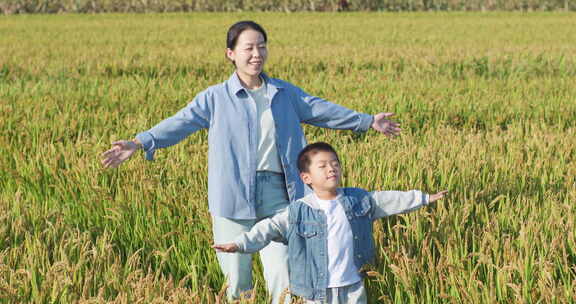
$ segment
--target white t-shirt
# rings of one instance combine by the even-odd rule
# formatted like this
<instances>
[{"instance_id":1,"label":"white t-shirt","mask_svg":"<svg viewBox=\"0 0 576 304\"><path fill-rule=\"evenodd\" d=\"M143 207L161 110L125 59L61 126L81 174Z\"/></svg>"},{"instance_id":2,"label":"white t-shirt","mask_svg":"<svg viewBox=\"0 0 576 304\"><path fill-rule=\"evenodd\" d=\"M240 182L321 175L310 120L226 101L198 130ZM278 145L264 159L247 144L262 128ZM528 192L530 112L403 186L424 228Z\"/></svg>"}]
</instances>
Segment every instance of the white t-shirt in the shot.
<instances>
[{"instance_id":1,"label":"white t-shirt","mask_svg":"<svg viewBox=\"0 0 576 304\"><path fill-rule=\"evenodd\" d=\"M338 201L339 197L334 200L322 200L315 196L320 207L325 213L327 220L327 237L328 271L328 288L340 287L353 284L361 280L358 270L354 262L354 250L352 229L346 216L344 209Z\"/></svg>"},{"instance_id":2,"label":"white t-shirt","mask_svg":"<svg viewBox=\"0 0 576 304\"><path fill-rule=\"evenodd\" d=\"M256 104L258 121L258 149L257 147L258 158L257 171L269 171L281 173L283 172L277 149L275 143L275 137L276 133L275 126L270 105L270 98L267 96L266 83L262 80L263 85L257 89L251 90L247 90L250 95Z\"/></svg>"}]
</instances>

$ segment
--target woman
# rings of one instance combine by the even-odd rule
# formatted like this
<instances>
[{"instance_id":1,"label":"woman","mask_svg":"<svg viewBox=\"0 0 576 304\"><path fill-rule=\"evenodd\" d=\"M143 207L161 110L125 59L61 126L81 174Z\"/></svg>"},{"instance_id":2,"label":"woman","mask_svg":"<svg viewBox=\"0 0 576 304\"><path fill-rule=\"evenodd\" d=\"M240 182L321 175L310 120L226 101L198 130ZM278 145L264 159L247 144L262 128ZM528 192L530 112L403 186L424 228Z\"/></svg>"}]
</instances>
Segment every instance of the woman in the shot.
<instances>
[{"instance_id":1,"label":"woman","mask_svg":"<svg viewBox=\"0 0 576 304\"><path fill-rule=\"evenodd\" d=\"M192 102L173 116L164 120L149 130L139 133L134 140L114 142L111 149L103 153L102 164L106 167L117 167L139 149L144 149L147 160L152 160L156 149L174 145L192 133L208 127L209 154L208 161L208 199L213 225L214 243L229 243L238 235L249 230L256 222L280 212L292 201L303 196L306 190L299 177L296 161L298 154L306 143L300 123L306 123L325 128L346 129L362 132L372 128L388 136L397 135L400 131L398 124L385 119L392 113L380 113L373 116L356 112L308 94L296 86L281 80L268 77L263 71L267 56L267 34L261 26L251 21L240 21L228 30L226 56L235 65L235 71L227 81L209 88L197 95ZM273 303L278 303L280 295L288 286L287 247L280 243L272 243L260 252L267 287L273 298ZM228 298L236 298L252 288L251 255L217 253L219 264L228 281Z\"/></svg>"}]
</instances>

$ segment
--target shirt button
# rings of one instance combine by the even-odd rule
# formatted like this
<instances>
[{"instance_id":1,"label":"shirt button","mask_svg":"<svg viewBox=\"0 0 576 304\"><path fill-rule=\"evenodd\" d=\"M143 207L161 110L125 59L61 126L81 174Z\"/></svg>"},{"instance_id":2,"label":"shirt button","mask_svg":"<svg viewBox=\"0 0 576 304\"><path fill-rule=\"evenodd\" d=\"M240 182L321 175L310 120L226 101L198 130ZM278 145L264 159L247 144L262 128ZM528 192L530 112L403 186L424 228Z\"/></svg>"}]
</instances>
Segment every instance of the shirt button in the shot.
<instances>
[{"instance_id":1,"label":"shirt button","mask_svg":"<svg viewBox=\"0 0 576 304\"><path fill-rule=\"evenodd\" d=\"M357 257L360 258L363 256L359 254L358 253Z\"/></svg>"},{"instance_id":2,"label":"shirt button","mask_svg":"<svg viewBox=\"0 0 576 304\"><path fill-rule=\"evenodd\" d=\"M355 238L353 239L358 240L358 237L356 236L353 237Z\"/></svg>"}]
</instances>

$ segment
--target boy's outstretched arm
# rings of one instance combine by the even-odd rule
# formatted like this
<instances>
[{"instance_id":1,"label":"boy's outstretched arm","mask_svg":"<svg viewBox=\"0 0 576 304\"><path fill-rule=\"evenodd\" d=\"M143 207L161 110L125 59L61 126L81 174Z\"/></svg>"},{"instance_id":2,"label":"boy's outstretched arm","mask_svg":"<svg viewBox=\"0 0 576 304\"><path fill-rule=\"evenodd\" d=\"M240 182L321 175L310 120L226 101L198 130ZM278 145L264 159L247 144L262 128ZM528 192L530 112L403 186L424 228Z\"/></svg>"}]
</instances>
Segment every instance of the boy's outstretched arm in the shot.
<instances>
[{"instance_id":1,"label":"boy's outstretched arm","mask_svg":"<svg viewBox=\"0 0 576 304\"><path fill-rule=\"evenodd\" d=\"M443 198L448 192L447 190L430 195L417 190L406 191L408 192L396 191L377 191L369 193L374 201L373 219L376 219L401 213L406 213L418 209L424 205L431 203Z\"/></svg>"},{"instance_id":2,"label":"boy's outstretched arm","mask_svg":"<svg viewBox=\"0 0 576 304\"><path fill-rule=\"evenodd\" d=\"M215 244L211 247L218 251L227 252L254 253L260 250L266 246L272 241L286 242L286 237L288 229L288 210L285 211L263 220L254 225L249 232L244 233L235 238L232 243L222 244Z\"/></svg>"}]
</instances>

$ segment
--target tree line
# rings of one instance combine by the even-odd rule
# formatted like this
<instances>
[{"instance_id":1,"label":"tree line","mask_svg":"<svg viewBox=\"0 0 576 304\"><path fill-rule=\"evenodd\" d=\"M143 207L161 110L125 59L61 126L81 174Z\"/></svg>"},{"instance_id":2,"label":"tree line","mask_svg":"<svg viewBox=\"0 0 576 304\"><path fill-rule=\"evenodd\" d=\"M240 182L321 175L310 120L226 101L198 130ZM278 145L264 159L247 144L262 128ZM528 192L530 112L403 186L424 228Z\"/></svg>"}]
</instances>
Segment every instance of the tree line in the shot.
<instances>
[{"instance_id":1,"label":"tree line","mask_svg":"<svg viewBox=\"0 0 576 304\"><path fill-rule=\"evenodd\" d=\"M117 12L132 12L136 13L159 12L219 11L223 12L236 11L284 11L288 12L299 11L491 11L496 10L515 11L550 11L559 10L572 11L576 10L576 0L571 0L0 0L0 14L61 13L94 13Z\"/></svg>"}]
</instances>

